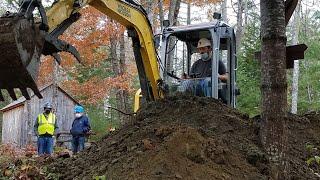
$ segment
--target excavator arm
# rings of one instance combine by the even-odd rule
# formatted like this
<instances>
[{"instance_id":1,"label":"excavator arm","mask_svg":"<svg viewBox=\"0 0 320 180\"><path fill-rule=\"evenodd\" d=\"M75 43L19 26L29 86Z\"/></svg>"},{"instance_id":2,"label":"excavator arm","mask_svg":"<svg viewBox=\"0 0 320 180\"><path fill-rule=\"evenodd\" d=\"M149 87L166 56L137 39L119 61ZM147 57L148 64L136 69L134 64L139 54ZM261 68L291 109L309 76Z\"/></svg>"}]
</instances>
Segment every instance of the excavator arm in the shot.
<instances>
[{"instance_id":1,"label":"excavator arm","mask_svg":"<svg viewBox=\"0 0 320 180\"><path fill-rule=\"evenodd\" d=\"M42 46L40 42L37 48L42 50L42 54L47 55L52 55L59 63L61 59L58 54L61 51L66 51L71 53L80 61L80 55L74 47L66 42L59 40L58 37L74 22L80 17L78 11L85 6L90 5L109 17L115 20L126 27L128 31L128 34L132 39L134 53L139 75L141 88L143 97L147 100L155 100L163 97L163 83L160 77L157 60L157 56L154 44L152 29L150 23L144 10L140 5L131 0L84 0L75 6L74 0L59 0L53 4L51 8L45 13L46 17L41 17L46 21L42 21L42 25L43 29L47 30L44 37L45 40ZM32 87L32 89L39 97L37 89L35 90L34 85L28 86L33 83L18 84L17 87L13 87L14 83L23 80L22 76L9 81L0 79L0 89L7 89L12 97L14 98L12 88L26 89L26 87ZM29 61L34 63L39 62L39 56L33 58ZM37 69L26 69L27 74L35 73L33 72ZM25 90L23 94L27 99L29 98ZM40 32L33 36L42 36ZM35 39L44 39L38 37Z\"/></svg>"}]
</instances>

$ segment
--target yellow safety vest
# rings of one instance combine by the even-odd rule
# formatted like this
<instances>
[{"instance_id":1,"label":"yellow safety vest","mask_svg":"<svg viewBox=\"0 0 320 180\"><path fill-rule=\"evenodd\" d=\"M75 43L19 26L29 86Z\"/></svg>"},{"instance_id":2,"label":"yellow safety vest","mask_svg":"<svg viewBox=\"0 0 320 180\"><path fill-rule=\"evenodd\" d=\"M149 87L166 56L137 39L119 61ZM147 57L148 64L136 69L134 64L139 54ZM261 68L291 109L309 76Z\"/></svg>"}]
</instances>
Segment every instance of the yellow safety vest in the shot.
<instances>
[{"instance_id":1,"label":"yellow safety vest","mask_svg":"<svg viewBox=\"0 0 320 180\"><path fill-rule=\"evenodd\" d=\"M42 135L47 133L48 134L52 135L54 134L55 124L56 117L55 116L53 113L50 113L47 118L46 118L44 114L39 114L38 117L38 122L39 126L38 127L38 131L39 135Z\"/></svg>"}]
</instances>

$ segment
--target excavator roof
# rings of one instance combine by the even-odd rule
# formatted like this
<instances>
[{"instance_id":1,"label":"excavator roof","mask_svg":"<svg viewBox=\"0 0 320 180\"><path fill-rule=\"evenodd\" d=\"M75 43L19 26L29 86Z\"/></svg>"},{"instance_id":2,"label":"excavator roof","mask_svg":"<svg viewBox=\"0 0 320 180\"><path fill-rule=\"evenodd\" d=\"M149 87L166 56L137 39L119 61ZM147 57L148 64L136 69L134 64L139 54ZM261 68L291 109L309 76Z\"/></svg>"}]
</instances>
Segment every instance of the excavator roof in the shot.
<instances>
[{"instance_id":1,"label":"excavator roof","mask_svg":"<svg viewBox=\"0 0 320 180\"><path fill-rule=\"evenodd\" d=\"M195 31L203 29L209 29L214 27L221 26L230 27L229 25L224 22L216 20L212 20L214 21L204 23L194 24L189 25L175 26L170 26L165 28L163 33L165 34L166 33L178 32L189 31Z\"/></svg>"},{"instance_id":2,"label":"excavator roof","mask_svg":"<svg viewBox=\"0 0 320 180\"><path fill-rule=\"evenodd\" d=\"M233 32L233 28L227 24L221 21L215 20L210 22L197 24L180 26L170 26L164 29L163 34L164 36L168 37L172 35L176 37L181 41L190 43L191 45L191 52L197 52L196 47L199 40L199 39L203 38L212 39L212 35L209 29L212 29L216 27L225 27L225 31L220 33L220 35L225 36L231 36ZM222 38L221 41L220 48L223 49L227 49L226 39Z\"/></svg>"}]
</instances>

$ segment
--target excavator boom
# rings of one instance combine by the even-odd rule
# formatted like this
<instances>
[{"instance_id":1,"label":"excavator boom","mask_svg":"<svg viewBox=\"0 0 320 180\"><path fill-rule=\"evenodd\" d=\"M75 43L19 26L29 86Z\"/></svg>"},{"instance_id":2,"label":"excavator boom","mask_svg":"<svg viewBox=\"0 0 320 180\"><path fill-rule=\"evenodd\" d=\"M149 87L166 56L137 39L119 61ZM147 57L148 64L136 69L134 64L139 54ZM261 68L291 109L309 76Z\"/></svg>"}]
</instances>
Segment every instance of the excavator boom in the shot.
<instances>
[{"instance_id":1,"label":"excavator boom","mask_svg":"<svg viewBox=\"0 0 320 180\"><path fill-rule=\"evenodd\" d=\"M143 97L147 100L154 100L163 97L162 81L159 73L152 29L146 14L143 8L132 0L84 0L80 2L72 0L60 0L55 2L49 10L45 12L41 4L41 0L25 0L21 7L20 13L14 14L10 14L5 17L0 17L0 31L1 53L2 57L0 60L0 89L7 89L12 98L16 99L14 88L20 88L23 95L28 99L29 97L27 88L32 89L37 96L41 97L35 82L40 61L40 54L51 55L60 63L61 59L58 53L62 51L71 52L79 62L81 60L80 55L74 47L66 42L57 39L68 27L80 17L78 11L82 8L88 5L92 6L111 18L117 21L126 27L128 31L128 35L132 38L134 53L140 79L140 83ZM32 12L35 8L39 9L42 20L42 23L35 23ZM3 100L2 94L0 100Z\"/></svg>"}]
</instances>

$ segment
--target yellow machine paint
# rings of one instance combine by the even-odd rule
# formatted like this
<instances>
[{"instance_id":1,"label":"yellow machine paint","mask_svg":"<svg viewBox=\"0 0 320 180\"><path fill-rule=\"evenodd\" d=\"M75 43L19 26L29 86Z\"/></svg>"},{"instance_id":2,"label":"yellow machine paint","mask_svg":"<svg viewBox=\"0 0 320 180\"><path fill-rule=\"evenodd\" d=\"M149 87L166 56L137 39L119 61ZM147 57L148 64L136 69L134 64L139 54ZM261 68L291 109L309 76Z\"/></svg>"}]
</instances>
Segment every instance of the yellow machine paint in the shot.
<instances>
[{"instance_id":1,"label":"yellow machine paint","mask_svg":"<svg viewBox=\"0 0 320 180\"><path fill-rule=\"evenodd\" d=\"M138 89L135 94L134 99L134 113L135 113L139 110L142 97L141 90L142 89Z\"/></svg>"},{"instance_id":2,"label":"yellow machine paint","mask_svg":"<svg viewBox=\"0 0 320 180\"><path fill-rule=\"evenodd\" d=\"M139 43L139 50L142 61L140 64L144 77L146 84L143 93L147 89L150 96L150 100L160 99L163 94L158 82L162 82L158 68L157 57L153 40L153 33L145 12L138 8L138 5L131 1L113 0L89 0L79 1L81 6L74 8L74 0L59 0L47 11L43 13L47 16L42 19L47 19L45 23L48 27L47 34L53 33L66 20L83 8L89 5L100 11L104 14L120 23L128 29L133 29L137 36ZM9 81L2 81L2 89L6 89L6 85L10 85L16 82L20 82L23 78L16 78ZM32 0L26 0L32 5L38 5L42 1ZM25 74L32 74L36 69L25 70ZM35 57L32 61L37 61L39 64L39 57ZM38 47L41 51L43 43L39 43ZM28 85L25 82L22 89L24 90ZM19 63L22 59L17 58L16 62ZM10 93L14 94L13 90L10 89ZM11 87L16 89L20 85L16 85L17 87ZM27 66L22 66L20 67L24 68Z\"/></svg>"}]
</instances>

